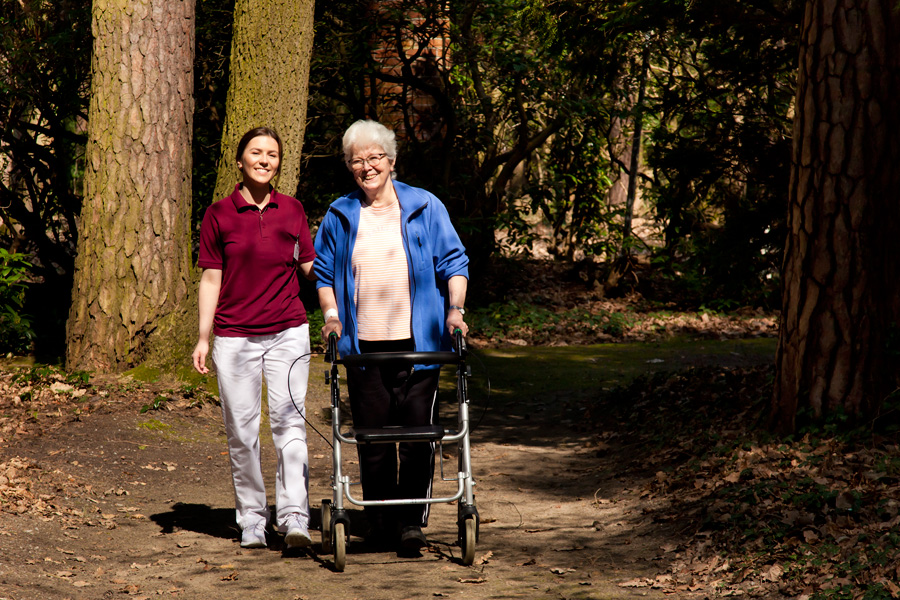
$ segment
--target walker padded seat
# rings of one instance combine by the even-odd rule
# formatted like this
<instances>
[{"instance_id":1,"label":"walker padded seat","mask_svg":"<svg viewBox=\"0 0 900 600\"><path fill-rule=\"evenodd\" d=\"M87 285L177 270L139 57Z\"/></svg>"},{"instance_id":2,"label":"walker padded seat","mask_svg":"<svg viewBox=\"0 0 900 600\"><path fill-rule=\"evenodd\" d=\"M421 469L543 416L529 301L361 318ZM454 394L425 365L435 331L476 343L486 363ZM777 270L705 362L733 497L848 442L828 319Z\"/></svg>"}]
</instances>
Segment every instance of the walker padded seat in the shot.
<instances>
[{"instance_id":1,"label":"walker padded seat","mask_svg":"<svg viewBox=\"0 0 900 600\"><path fill-rule=\"evenodd\" d=\"M355 438L359 444L376 443L389 443L422 441L435 442L444 438L444 428L439 425L424 425L411 427L391 426L383 428L364 428L354 429Z\"/></svg>"}]
</instances>

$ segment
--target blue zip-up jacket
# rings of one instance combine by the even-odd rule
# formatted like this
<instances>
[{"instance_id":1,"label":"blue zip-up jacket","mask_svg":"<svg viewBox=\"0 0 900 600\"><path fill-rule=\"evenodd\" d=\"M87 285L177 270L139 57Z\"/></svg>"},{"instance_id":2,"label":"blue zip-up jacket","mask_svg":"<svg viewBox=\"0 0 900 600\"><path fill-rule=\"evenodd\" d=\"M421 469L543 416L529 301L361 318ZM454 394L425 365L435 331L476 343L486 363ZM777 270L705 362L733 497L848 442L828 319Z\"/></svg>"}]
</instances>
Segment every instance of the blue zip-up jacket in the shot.
<instances>
[{"instance_id":1,"label":"blue zip-up jacket","mask_svg":"<svg viewBox=\"0 0 900 600\"><path fill-rule=\"evenodd\" d=\"M449 350L451 337L445 326L448 303L447 280L456 275L468 276L468 257L443 203L436 197L425 190L394 181L393 185L400 201L402 233L409 271L412 322L411 329L416 351L432 351ZM318 279L317 288L330 287L334 290L342 328L338 349L342 356L360 353L357 332L357 323L351 257L357 234L363 194L360 189L332 202L317 232L315 243L316 257L314 269Z\"/></svg>"}]
</instances>

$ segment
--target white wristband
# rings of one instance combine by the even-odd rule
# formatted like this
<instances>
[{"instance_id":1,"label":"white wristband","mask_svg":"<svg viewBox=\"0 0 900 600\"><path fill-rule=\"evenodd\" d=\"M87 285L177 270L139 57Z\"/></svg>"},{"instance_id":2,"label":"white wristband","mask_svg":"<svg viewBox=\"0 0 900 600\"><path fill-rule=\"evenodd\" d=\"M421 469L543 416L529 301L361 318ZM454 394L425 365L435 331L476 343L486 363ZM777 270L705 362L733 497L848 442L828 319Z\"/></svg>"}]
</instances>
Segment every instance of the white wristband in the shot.
<instances>
[{"instance_id":1,"label":"white wristband","mask_svg":"<svg viewBox=\"0 0 900 600\"><path fill-rule=\"evenodd\" d=\"M324 314L324 320L327 322L330 318L335 317L336 319L339 315L337 309L331 308L327 310L326 310Z\"/></svg>"}]
</instances>

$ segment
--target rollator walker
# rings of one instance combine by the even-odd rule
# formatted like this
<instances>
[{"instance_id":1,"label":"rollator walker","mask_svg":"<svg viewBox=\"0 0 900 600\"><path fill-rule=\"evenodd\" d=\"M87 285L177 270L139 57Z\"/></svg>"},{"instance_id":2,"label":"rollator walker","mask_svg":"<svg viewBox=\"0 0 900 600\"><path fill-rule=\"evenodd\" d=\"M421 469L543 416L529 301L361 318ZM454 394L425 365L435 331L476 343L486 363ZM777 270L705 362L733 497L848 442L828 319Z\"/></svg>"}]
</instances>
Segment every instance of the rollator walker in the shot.
<instances>
[{"instance_id":1,"label":"rollator walker","mask_svg":"<svg viewBox=\"0 0 900 600\"><path fill-rule=\"evenodd\" d=\"M474 481L471 468L469 405L467 381L471 374L467 361L467 348L461 330L455 332L455 350L439 352L390 352L361 354L339 357L337 350L337 335L330 334L325 361L331 363L330 371L326 371L326 382L330 384L333 449L332 499L323 500L321 507L322 552L326 554L333 553L333 565L341 573L345 568L350 525L349 513L345 507L344 499L357 506L390 506L416 504L429 504L458 502L458 543L461 549L461 562L467 566L473 563L480 522L473 493ZM338 372L338 365L361 367L378 365L400 361L420 365L456 365L458 412L457 430L445 430L440 424L412 427L362 428L341 432L340 390ZM438 444L442 451L444 444L457 443L458 472L456 477L444 477L444 464L443 451L439 452L441 477L443 481L457 481L457 491L451 496L428 498L411 498L380 500L361 500L352 495L350 478L342 473L341 445L408 442L426 441Z\"/></svg>"}]
</instances>

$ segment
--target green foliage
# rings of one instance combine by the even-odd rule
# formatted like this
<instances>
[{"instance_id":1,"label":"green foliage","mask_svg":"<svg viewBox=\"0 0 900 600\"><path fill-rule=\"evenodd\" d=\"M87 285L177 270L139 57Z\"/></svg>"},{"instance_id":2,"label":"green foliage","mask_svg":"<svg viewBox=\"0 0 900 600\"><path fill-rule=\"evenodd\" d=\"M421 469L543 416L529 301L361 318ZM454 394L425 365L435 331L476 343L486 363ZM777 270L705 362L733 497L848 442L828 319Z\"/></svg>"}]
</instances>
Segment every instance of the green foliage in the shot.
<instances>
[{"instance_id":1,"label":"green foliage","mask_svg":"<svg viewBox=\"0 0 900 600\"><path fill-rule=\"evenodd\" d=\"M157 395L153 400L153 401L148 404L143 405L139 412L143 414L150 411L160 410L166 407L166 403L169 401L169 397L165 395Z\"/></svg>"},{"instance_id":2,"label":"green foliage","mask_svg":"<svg viewBox=\"0 0 900 600\"><path fill-rule=\"evenodd\" d=\"M217 397L208 390L208 378L204 375L199 382L194 384L190 383L183 384L179 390L180 395L186 399L190 400L188 407L191 408L197 407L206 402L215 404L219 404Z\"/></svg>"},{"instance_id":3,"label":"green foliage","mask_svg":"<svg viewBox=\"0 0 900 600\"><path fill-rule=\"evenodd\" d=\"M0 0L0 112L5 116L0 122L0 166L10 174L0 182L3 211L0 227L0 247L16 248L35 257L37 274L49 280L66 282L72 273L77 232L75 220L80 210L86 116L88 100L91 43L90 4L74 0L60 0L52 3L39 0Z\"/></svg>"},{"instance_id":4,"label":"green foliage","mask_svg":"<svg viewBox=\"0 0 900 600\"><path fill-rule=\"evenodd\" d=\"M28 352L35 336L31 319L25 312L25 300L27 283L31 277L31 265L23 254L11 253L0 247L0 352L5 353L9 352L18 353Z\"/></svg>"},{"instance_id":5,"label":"green foliage","mask_svg":"<svg viewBox=\"0 0 900 600\"><path fill-rule=\"evenodd\" d=\"M35 365L35 366L18 372L13 378L13 382L32 385L37 384L45 384L52 381L52 377L60 372L57 368L45 365Z\"/></svg>"},{"instance_id":6,"label":"green foliage","mask_svg":"<svg viewBox=\"0 0 900 600\"><path fill-rule=\"evenodd\" d=\"M785 0L764 9L748 4L701 2L673 14L658 38L661 45L655 54L659 68L654 69L650 111L654 117L648 131L647 164L654 174L646 195L655 210L655 219L665 243L661 254L663 270L703 304L717 298L729 298L741 304L772 307L778 305L780 252L784 237L783 219L788 189L791 126L789 110L794 98L796 48L801 2Z\"/></svg>"},{"instance_id":7,"label":"green foliage","mask_svg":"<svg viewBox=\"0 0 900 600\"><path fill-rule=\"evenodd\" d=\"M631 252L649 253L661 270L666 288L716 311L746 305L776 306L783 212L789 168L790 128L800 1L781 0L766 6L705 1L686 4L652 0L625 3L552 0L461 2L446 6L406 0L377 10L361 2L318 4L304 178L299 192L315 222L331 199L354 188L340 159L340 136L350 121L368 116L390 123L400 134L399 177L435 192L447 205L474 259L495 248L494 229L502 230L506 252L541 248L566 261L582 256L605 261L627 243ZM629 242L622 239L622 205L610 202L610 189L627 171L625 158L635 116L642 114L645 132L638 194L653 212L640 234L664 241L658 251L650 251L641 239ZM410 43L401 55L414 57L401 69L386 71L376 58L380 44L389 50L403 39ZM645 104L635 106L643 50L650 51L650 76ZM435 36L450 42L451 61L440 60L428 45Z\"/></svg>"},{"instance_id":8,"label":"green foliage","mask_svg":"<svg viewBox=\"0 0 900 600\"><path fill-rule=\"evenodd\" d=\"M312 207L310 214L321 214L321 206L355 186L340 161L340 138L347 125L358 118L375 117L392 126L400 135L400 153L397 168L403 180L435 192L448 206L472 255L478 258L493 249L495 227L515 224L520 212L514 201L522 195L513 189L513 176L522 165L530 182L538 173L539 148L568 122L568 115L577 110L588 111L580 80L571 77L562 63L565 55L540 44L540 31L531 26L520 2L505 0L443 4L404 0L389 6L360 3L319 3L316 8L317 36L311 69L311 89L306 143L309 177L302 182L299 196ZM390 72L375 60L380 46L399 57L410 57L403 67ZM449 41L449 60L434 51L432 39Z\"/></svg>"},{"instance_id":9,"label":"green foliage","mask_svg":"<svg viewBox=\"0 0 900 600\"><path fill-rule=\"evenodd\" d=\"M33 329L35 354L42 360L51 361L61 355L78 232L77 221L81 206L88 99L90 83L91 23L91 3L78 0L0 0L0 115L0 172L0 248L27 255L35 277L27 298L27 312L41 317L30 324L12 323L18 342L4 341L18 346L17 351L31 350L23 339Z\"/></svg>"}]
</instances>

